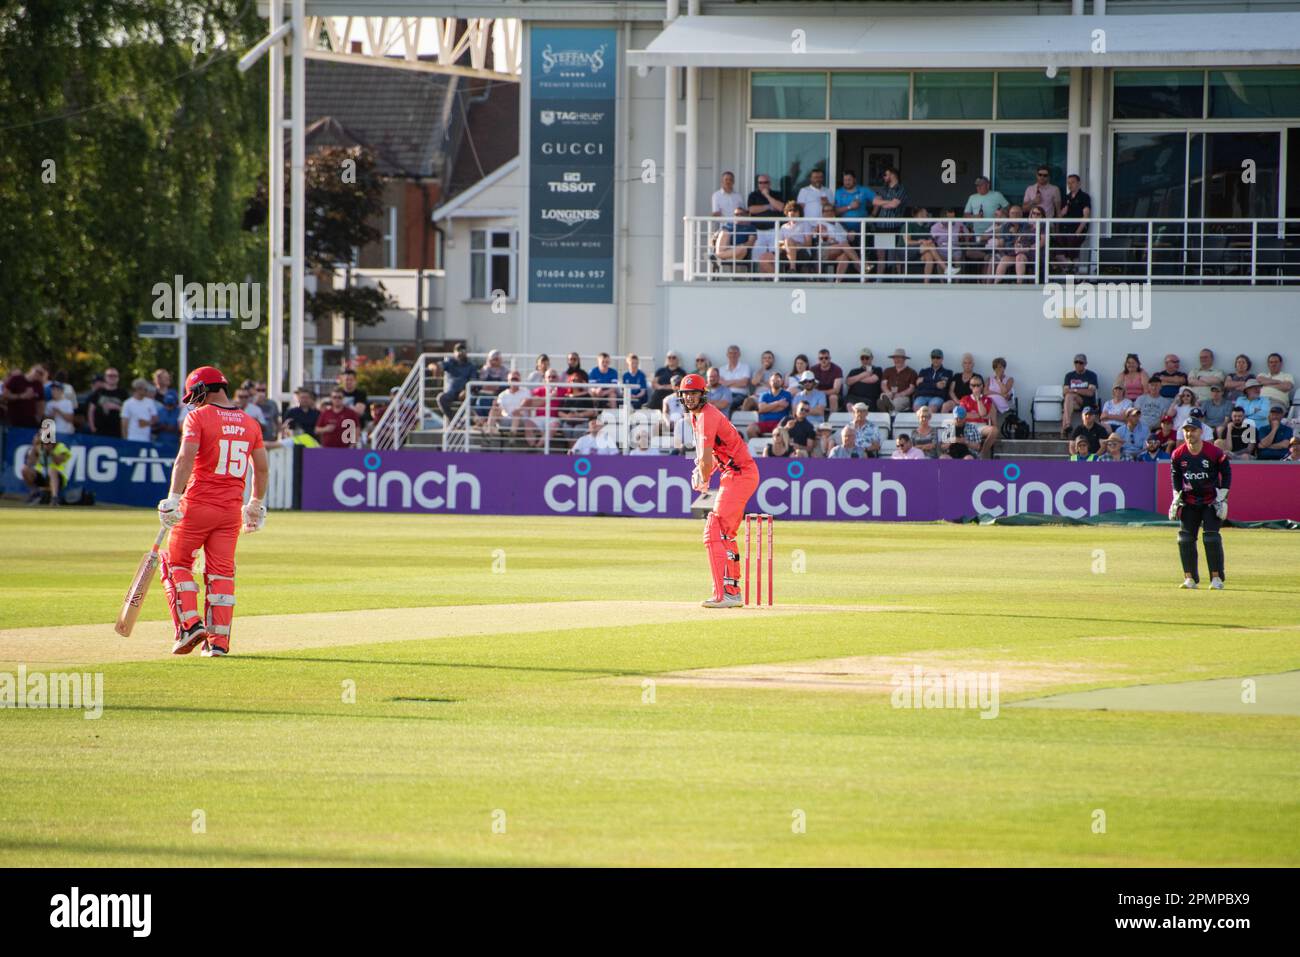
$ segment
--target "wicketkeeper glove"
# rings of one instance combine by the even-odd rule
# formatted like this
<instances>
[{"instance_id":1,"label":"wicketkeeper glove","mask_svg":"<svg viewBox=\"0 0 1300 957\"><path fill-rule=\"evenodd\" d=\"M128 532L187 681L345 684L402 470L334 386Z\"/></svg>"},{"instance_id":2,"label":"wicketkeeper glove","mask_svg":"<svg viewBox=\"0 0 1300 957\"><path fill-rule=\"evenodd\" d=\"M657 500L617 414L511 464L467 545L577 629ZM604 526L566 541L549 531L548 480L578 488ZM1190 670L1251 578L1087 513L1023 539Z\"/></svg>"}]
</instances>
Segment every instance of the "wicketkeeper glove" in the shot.
<instances>
[{"instance_id":1,"label":"wicketkeeper glove","mask_svg":"<svg viewBox=\"0 0 1300 957\"><path fill-rule=\"evenodd\" d=\"M180 498L175 496L169 496L159 502L157 506L160 523L168 529L175 527L183 519L183 513L180 508Z\"/></svg>"},{"instance_id":2,"label":"wicketkeeper glove","mask_svg":"<svg viewBox=\"0 0 1300 957\"><path fill-rule=\"evenodd\" d=\"M1179 515L1179 511L1183 503L1183 498L1181 490L1173 496L1168 512L1168 517L1170 521L1174 521L1178 519Z\"/></svg>"},{"instance_id":3,"label":"wicketkeeper glove","mask_svg":"<svg viewBox=\"0 0 1300 957\"><path fill-rule=\"evenodd\" d=\"M260 499L251 498L243 508L242 512L243 518L243 532L248 533L254 533L263 527L266 516L266 508Z\"/></svg>"},{"instance_id":4,"label":"wicketkeeper glove","mask_svg":"<svg viewBox=\"0 0 1300 957\"><path fill-rule=\"evenodd\" d=\"M1226 520L1228 513L1228 495L1229 489L1217 489L1216 497L1215 510L1216 515L1220 521Z\"/></svg>"}]
</instances>

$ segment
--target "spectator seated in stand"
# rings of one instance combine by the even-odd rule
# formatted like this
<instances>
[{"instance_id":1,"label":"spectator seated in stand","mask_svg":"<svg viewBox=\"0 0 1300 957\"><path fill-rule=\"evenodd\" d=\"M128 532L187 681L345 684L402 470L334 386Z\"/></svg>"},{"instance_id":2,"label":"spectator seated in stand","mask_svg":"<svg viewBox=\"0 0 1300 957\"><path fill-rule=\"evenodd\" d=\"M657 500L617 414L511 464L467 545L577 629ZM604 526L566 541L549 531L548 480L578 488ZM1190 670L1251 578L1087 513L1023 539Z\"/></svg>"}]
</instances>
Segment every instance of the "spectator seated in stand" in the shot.
<instances>
[{"instance_id":1,"label":"spectator seated in stand","mask_svg":"<svg viewBox=\"0 0 1300 957\"><path fill-rule=\"evenodd\" d=\"M598 356L598 362L596 367L592 368L588 374L588 381L594 385L606 386L618 384L619 380L619 373L612 367L610 354L602 351ZM590 397L596 405L608 408L614 408L620 406L620 390L611 388L598 388L594 387L590 389Z\"/></svg>"},{"instance_id":2,"label":"spectator seated in stand","mask_svg":"<svg viewBox=\"0 0 1300 957\"><path fill-rule=\"evenodd\" d=\"M827 395L816 388L815 374L810 370L806 370L800 376L797 385L798 390L794 394L794 404L803 403L808 404L810 416L825 420L828 410Z\"/></svg>"},{"instance_id":3,"label":"spectator seated in stand","mask_svg":"<svg viewBox=\"0 0 1300 957\"><path fill-rule=\"evenodd\" d=\"M1168 402L1159 395L1159 380L1150 377L1145 384L1145 392L1133 401L1133 406L1139 411L1142 424L1152 431L1158 430L1162 419L1168 410Z\"/></svg>"},{"instance_id":4,"label":"spectator seated in stand","mask_svg":"<svg viewBox=\"0 0 1300 957\"><path fill-rule=\"evenodd\" d=\"M1135 456L1135 461L1147 462L1171 461L1171 454L1161 447L1159 436L1147 432L1142 451Z\"/></svg>"},{"instance_id":5,"label":"spectator seated in stand","mask_svg":"<svg viewBox=\"0 0 1300 957\"><path fill-rule=\"evenodd\" d=\"M953 376L953 372L943 365L944 354L941 349L935 348L930 352L931 364L918 373L912 400L912 411L917 410L924 406L928 407L933 411L942 410L948 395Z\"/></svg>"},{"instance_id":6,"label":"spectator seated in stand","mask_svg":"<svg viewBox=\"0 0 1300 957\"><path fill-rule=\"evenodd\" d=\"M1293 436L1289 442L1287 455L1282 461L1286 463L1295 464L1300 464L1300 436Z\"/></svg>"},{"instance_id":7,"label":"spectator seated in stand","mask_svg":"<svg viewBox=\"0 0 1300 957\"><path fill-rule=\"evenodd\" d=\"M620 376L623 385L634 387L628 390L631 409L636 410L642 408L649 401L649 392L647 379L644 371L639 368L639 356L634 353L628 353L626 357L627 368Z\"/></svg>"},{"instance_id":8,"label":"spectator seated in stand","mask_svg":"<svg viewBox=\"0 0 1300 957\"><path fill-rule=\"evenodd\" d=\"M817 390L824 395L827 410L831 413L839 412L840 406L840 397L844 382L844 371L832 360L828 348L819 350L817 363L810 370L814 377Z\"/></svg>"},{"instance_id":9,"label":"spectator seated in stand","mask_svg":"<svg viewBox=\"0 0 1300 957\"><path fill-rule=\"evenodd\" d=\"M893 413L908 411L911 407L911 398L917 387L917 372L905 363L911 358L900 348L890 355L892 366L884 370L882 391L878 406L878 410Z\"/></svg>"},{"instance_id":10,"label":"spectator seated in stand","mask_svg":"<svg viewBox=\"0 0 1300 957\"><path fill-rule=\"evenodd\" d=\"M662 455L662 450L651 443L651 433L649 428L642 426L633 430L631 437L632 447L627 451L627 455L638 456Z\"/></svg>"},{"instance_id":11,"label":"spectator seated in stand","mask_svg":"<svg viewBox=\"0 0 1300 957\"><path fill-rule=\"evenodd\" d=\"M742 402L741 409L749 411L757 411L759 397L766 388L773 373L777 372L774 353L767 349L761 354L760 365L750 376L750 395Z\"/></svg>"},{"instance_id":12,"label":"spectator seated in stand","mask_svg":"<svg viewBox=\"0 0 1300 957\"><path fill-rule=\"evenodd\" d=\"M896 437L896 446L890 457L895 460L917 460L927 458L926 454L912 444L910 434L903 432Z\"/></svg>"},{"instance_id":13,"label":"spectator seated in stand","mask_svg":"<svg viewBox=\"0 0 1300 957\"><path fill-rule=\"evenodd\" d=\"M1078 436L1070 441L1071 454L1068 461L1077 462L1085 462L1092 460L1092 455L1089 451L1089 444L1087 436Z\"/></svg>"},{"instance_id":14,"label":"spectator seated in stand","mask_svg":"<svg viewBox=\"0 0 1300 957\"><path fill-rule=\"evenodd\" d=\"M810 416L809 404L796 398L794 418L787 420L785 424L791 444L805 457L812 455L814 445L816 437L816 427Z\"/></svg>"},{"instance_id":15,"label":"spectator seated in stand","mask_svg":"<svg viewBox=\"0 0 1300 957\"><path fill-rule=\"evenodd\" d=\"M711 367L707 370L706 377L707 392L705 398L706 403L714 406L722 412L724 416L729 418L732 401L732 390L727 386L723 384L720 373L717 367Z\"/></svg>"},{"instance_id":16,"label":"spectator seated in stand","mask_svg":"<svg viewBox=\"0 0 1300 957\"><path fill-rule=\"evenodd\" d=\"M852 459L861 458L863 454L858 447L856 441L856 430L850 425L846 425L839 432L839 444L832 449L828 456L832 459Z\"/></svg>"},{"instance_id":17,"label":"spectator seated in stand","mask_svg":"<svg viewBox=\"0 0 1300 957\"><path fill-rule=\"evenodd\" d=\"M560 411L563 403L569 398L571 391L570 387L560 384L558 371L548 367L541 384L533 388L530 396L519 408L524 417L525 442L532 448L545 448L548 434L553 442L560 440Z\"/></svg>"},{"instance_id":18,"label":"spectator seated in stand","mask_svg":"<svg viewBox=\"0 0 1300 957\"><path fill-rule=\"evenodd\" d=\"M1124 452L1124 441L1121 436L1111 433L1105 440L1101 450L1095 457L1095 461L1114 462L1122 462L1131 461L1131 457Z\"/></svg>"},{"instance_id":19,"label":"spectator seated in stand","mask_svg":"<svg viewBox=\"0 0 1300 957\"><path fill-rule=\"evenodd\" d=\"M521 374L517 371L508 371L506 388L497 394L489 411L486 429L490 435L505 435L513 439L525 430L526 415L522 411L530 396L530 392L523 386Z\"/></svg>"},{"instance_id":20,"label":"spectator seated in stand","mask_svg":"<svg viewBox=\"0 0 1300 957\"><path fill-rule=\"evenodd\" d=\"M665 400L673 394L673 379L685 375L686 370L680 366L678 352L670 350L665 356L665 365L656 370L654 377L653 390L649 404L651 409L661 409Z\"/></svg>"},{"instance_id":21,"label":"spectator seated in stand","mask_svg":"<svg viewBox=\"0 0 1300 957\"><path fill-rule=\"evenodd\" d=\"M845 381L846 388L845 405L850 408L859 402L868 406L869 410L876 410L881 394L882 371L880 367L873 365L873 356L871 348L865 347L860 350L860 365L851 371Z\"/></svg>"},{"instance_id":22,"label":"spectator seated in stand","mask_svg":"<svg viewBox=\"0 0 1300 957\"><path fill-rule=\"evenodd\" d=\"M452 356L443 361L441 369L444 381L443 391L437 397L437 404L445 419L451 419L455 405L463 398L466 383L478 377L478 367L469 359L467 347L463 342L455 346Z\"/></svg>"},{"instance_id":23,"label":"spectator seated in stand","mask_svg":"<svg viewBox=\"0 0 1300 957\"><path fill-rule=\"evenodd\" d=\"M1242 409L1247 419L1255 424L1257 429L1263 429L1268 423L1268 412L1271 407L1271 403L1261 395L1261 385L1257 380L1252 378L1245 383L1243 389L1244 394L1236 400L1235 407Z\"/></svg>"},{"instance_id":24,"label":"spectator seated in stand","mask_svg":"<svg viewBox=\"0 0 1300 957\"><path fill-rule=\"evenodd\" d=\"M683 374L673 375L672 383L674 391L664 402L661 412L666 430L671 435L675 452L680 454L694 446L694 432L687 421L685 408L675 390L683 378Z\"/></svg>"},{"instance_id":25,"label":"spectator seated in stand","mask_svg":"<svg viewBox=\"0 0 1300 957\"><path fill-rule=\"evenodd\" d=\"M1126 410L1125 421L1117 427L1112 434L1120 437L1125 454L1132 458L1136 458L1145 448L1151 433L1149 429L1141 423L1140 413L1138 409L1131 407Z\"/></svg>"},{"instance_id":26,"label":"spectator seated in stand","mask_svg":"<svg viewBox=\"0 0 1300 957\"><path fill-rule=\"evenodd\" d=\"M993 376L987 381L987 391L997 410L999 416L1003 416L1012 410L1015 397L1015 378L1007 375L1007 360L1002 357L996 357L992 363ZM958 379L965 373L964 362L966 357L963 357L963 373L959 374ZM954 390L957 384L954 380Z\"/></svg>"},{"instance_id":27,"label":"spectator seated in stand","mask_svg":"<svg viewBox=\"0 0 1300 957\"><path fill-rule=\"evenodd\" d=\"M931 424L933 412L926 406L916 412L918 423L910 435L911 445L920 451L926 458L938 458L941 446L941 440L938 430L934 429Z\"/></svg>"},{"instance_id":28,"label":"spectator seated in stand","mask_svg":"<svg viewBox=\"0 0 1300 957\"><path fill-rule=\"evenodd\" d=\"M1103 404L1099 420L1102 425L1113 432L1127 421L1127 413L1134 408L1133 402L1126 397L1124 387L1116 384L1112 389L1112 397Z\"/></svg>"},{"instance_id":29,"label":"spectator seated in stand","mask_svg":"<svg viewBox=\"0 0 1300 957\"><path fill-rule=\"evenodd\" d=\"M853 415L852 424L846 427L854 429L855 445L862 457L871 458L878 457L881 446L881 435L878 427L868 419L869 410L865 403L858 403L853 406Z\"/></svg>"},{"instance_id":30,"label":"spectator seated in stand","mask_svg":"<svg viewBox=\"0 0 1300 957\"><path fill-rule=\"evenodd\" d=\"M1232 459L1254 459L1258 435L1258 431L1253 423L1245 417L1245 410L1239 406L1233 408L1228 421L1218 432L1217 446Z\"/></svg>"},{"instance_id":31,"label":"spectator seated in stand","mask_svg":"<svg viewBox=\"0 0 1300 957\"><path fill-rule=\"evenodd\" d=\"M1162 416L1154 433L1159 441L1161 448L1171 453L1181 439L1173 429L1173 415L1166 414Z\"/></svg>"},{"instance_id":32,"label":"spectator seated in stand","mask_svg":"<svg viewBox=\"0 0 1300 957\"><path fill-rule=\"evenodd\" d=\"M1257 431L1256 454L1259 461L1280 461L1287 457L1289 444L1293 436L1293 430L1282 422L1286 412L1282 406L1271 406L1266 427Z\"/></svg>"},{"instance_id":33,"label":"spectator seated in stand","mask_svg":"<svg viewBox=\"0 0 1300 957\"><path fill-rule=\"evenodd\" d=\"M836 443L834 437L835 428L829 422L821 422L816 425L816 435L812 455L816 458L828 458Z\"/></svg>"},{"instance_id":34,"label":"spectator seated in stand","mask_svg":"<svg viewBox=\"0 0 1300 957\"><path fill-rule=\"evenodd\" d=\"M793 395L783 387L783 376L778 372L773 372L769 378L767 391L759 394L757 404L757 421L747 427L747 438L755 438L772 433L789 413L793 402Z\"/></svg>"},{"instance_id":35,"label":"spectator seated in stand","mask_svg":"<svg viewBox=\"0 0 1300 957\"><path fill-rule=\"evenodd\" d=\"M475 375L475 380L505 384L509 371L503 360L501 350L493 349L488 353L487 360ZM476 424L484 425L497 395L502 391L503 386L485 386L474 388L472 411Z\"/></svg>"},{"instance_id":36,"label":"spectator seated in stand","mask_svg":"<svg viewBox=\"0 0 1300 957\"><path fill-rule=\"evenodd\" d=\"M972 460L976 458L968 443L965 426L966 410L960 406L953 411L952 438L948 441L942 443L944 457L957 460Z\"/></svg>"},{"instance_id":37,"label":"spectator seated in stand","mask_svg":"<svg viewBox=\"0 0 1300 957\"><path fill-rule=\"evenodd\" d=\"M1091 406L1085 406L1082 410L1082 423L1073 430L1071 438L1083 436L1088 440L1090 454L1096 454L1100 451L1102 442L1108 437L1109 433L1097 420L1095 409Z\"/></svg>"},{"instance_id":38,"label":"spectator seated in stand","mask_svg":"<svg viewBox=\"0 0 1300 957\"><path fill-rule=\"evenodd\" d=\"M601 455L620 454L616 439L612 434L616 430L607 426L597 418L587 420L588 431L576 440L570 450L570 454L581 455Z\"/></svg>"},{"instance_id":39,"label":"spectator seated in stand","mask_svg":"<svg viewBox=\"0 0 1300 957\"><path fill-rule=\"evenodd\" d=\"M1261 397L1269 403L1271 408L1275 404L1289 410L1295 387L1293 374L1283 371L1283 360L1280 354L1275 352L1270 354L1267 359L1268 372L1259 374L1257 378L1261 386Z\"/></svg>"},{"instance_id":40,"label":"spectator seated in stand","mask_svg":"<svg viewBox=\"0 0 1300 957\"><path fill-rule=\"evenodd\" d=\"M1174 401L1167 410L1167 414L1174 415L1173 425L1175 433L1181 433L1183 424L1187 421L1196 405L1195 395L1190 388L1184 387L1178 393Z\"/></svg>"},{"instance_id":41,"label":"spectator seated in stand","mask_svg":"<svg viewBox=\"0 0 1300 957\"><path fill-rule=\"evenodd\" d=\"M799 454L791 442L786 428L780 425L771 432L771 441L763 448L762 457L799 457Z\"/></svg>"},{"instance_id":42,"label":"spectator seated in stand","mask_svg":"<svg viewBox=\"0 0 1300 957\"><path fill-rule=\"evenodd\" d=\"M1209 400L1200 404L1207 425L1217 431L1227 420L1233 404L1225 398L1223 385L1215 384L1206 389L1210 394Z\"/></svg>"}]
</instances>

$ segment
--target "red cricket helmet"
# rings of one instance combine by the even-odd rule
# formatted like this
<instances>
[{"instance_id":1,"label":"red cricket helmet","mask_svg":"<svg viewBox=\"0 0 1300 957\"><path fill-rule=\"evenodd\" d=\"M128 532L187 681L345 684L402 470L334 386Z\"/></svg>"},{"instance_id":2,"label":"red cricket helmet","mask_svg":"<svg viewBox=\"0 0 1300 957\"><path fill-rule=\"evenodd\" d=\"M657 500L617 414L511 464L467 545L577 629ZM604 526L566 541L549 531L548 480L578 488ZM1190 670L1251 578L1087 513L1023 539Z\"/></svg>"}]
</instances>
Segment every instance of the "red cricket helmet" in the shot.
<instances>
[{"instance_id":1,"label":"red cricket helmet","mask_svg":"<svg viewBox=\"0 0 1300 957\"><path fill-rule=\"evenodd\" d=\"M223 374L216 367L206 366L201 366L190 372L185 381L182 402L188 405L198 402L204 397L213 391L229 389L229 384Z\"/></svg>"},{"instance_id":2,"label":"red cricket helmet","mask_svg":"<svg viewBox=\"0 0 1300 957\"><path fill-rule=\"evenodd\" d=\"M700 392L708 392L706 381L703 376L696 373L689 373L683 377L678 387L679 392L695 391Z\"/></svg>"}]
</instances>

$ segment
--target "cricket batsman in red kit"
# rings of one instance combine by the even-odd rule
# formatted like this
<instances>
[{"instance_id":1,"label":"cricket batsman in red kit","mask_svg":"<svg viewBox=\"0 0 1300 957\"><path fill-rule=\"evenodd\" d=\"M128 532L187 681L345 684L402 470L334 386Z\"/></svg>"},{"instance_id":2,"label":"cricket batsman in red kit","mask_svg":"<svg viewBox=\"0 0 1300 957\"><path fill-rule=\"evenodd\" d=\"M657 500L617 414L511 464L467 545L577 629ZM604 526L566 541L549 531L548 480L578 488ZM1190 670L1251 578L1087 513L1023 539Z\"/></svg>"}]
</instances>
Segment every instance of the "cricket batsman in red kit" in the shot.
<instances>
[{"instance_id":1,"label":"cricket batsman in red kit","mask_svg":"<svg viewBox=\"0 0 1300 957\"><path fill-rule=\"evenodd\" d=\"M160 573L175 627L173 654L186 655L202 643L204 657L222 657L229 653L235 594L235 551L240 530L251 534L262 527L267 513L263 504L268 483L268 460L260 425L230 400L226 378L215 368L206 366L195 369L185 380L184 404L193 407L184 421L181 445L173 468L169 496L158 503L160 522L171 531L167 546L161 553ZM200 550L204 553L204 609L201 616L198 607L199 586L193 575L193 563ZM249 465L253 470L253 493L246 505L242 502Z\"/></svg>"},{"instance_id":2,"label":"cricket batsman in red kit","mask_svg":"<svg viewBox=\"0 0 1300 957\"><path fill-rule=\"evenodd\" d=\"M713 581L713 595L701 603L706 608L741 607L739 554L737 534L747 503L759 485L758 469L749 452L747 443L720 409L706 402L707 384L702 376L692 373L683 377L678 388L678 395L689 416L695 439L696 464L692 477L692 486L699 492L708 491L713 472L720 472L719 492L705 525L704 539Z\"/></svg>"},{"instance_id":3,"label":"cricket batsman in red kit","mask_svg":"<svg viewBox=\"0 0 1300 957\"><path fill-rule=\"evenodd\" d=\"M1170 462L1173 496L1169 511L1169 520L1179 520L1178 546L1185 579L1180 588L1195 589L1199 584L1197 533L1201 533L1211 579L1210 588L1217 590L1224 588L1224 553L1220 528L1228 513L1228 496L1231 483L1231 469L1227 454L1217 447L1203 442L1199 409L1195 409L1183 427L1184 441L1174 451Z\"/></svg>"}]
</instances>

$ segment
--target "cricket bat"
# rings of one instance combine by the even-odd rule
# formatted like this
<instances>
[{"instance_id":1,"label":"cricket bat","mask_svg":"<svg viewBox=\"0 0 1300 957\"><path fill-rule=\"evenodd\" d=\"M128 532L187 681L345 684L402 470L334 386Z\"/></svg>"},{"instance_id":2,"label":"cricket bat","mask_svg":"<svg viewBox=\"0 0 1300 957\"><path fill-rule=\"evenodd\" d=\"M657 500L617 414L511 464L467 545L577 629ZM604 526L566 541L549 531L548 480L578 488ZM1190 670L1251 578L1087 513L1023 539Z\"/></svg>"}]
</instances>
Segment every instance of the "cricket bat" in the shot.
<instances>
[{"instance_id":1,"label":"cricket bat","mask_svg":"<svg viewBox=\"0 0 1300 957\"><path fill-rule=\"evenodd\" d=\"M130 636L140 612L142 604L147 594L159 561L159 549L168 529L164 527L159 530L151 549L142 558L125 597L115 625L116 633L124 637Z\"/></svg>"}]
</instances>

